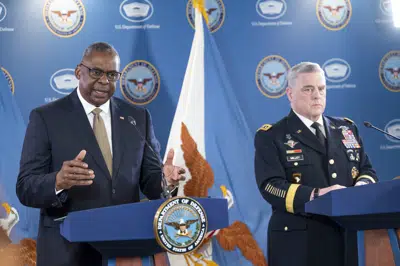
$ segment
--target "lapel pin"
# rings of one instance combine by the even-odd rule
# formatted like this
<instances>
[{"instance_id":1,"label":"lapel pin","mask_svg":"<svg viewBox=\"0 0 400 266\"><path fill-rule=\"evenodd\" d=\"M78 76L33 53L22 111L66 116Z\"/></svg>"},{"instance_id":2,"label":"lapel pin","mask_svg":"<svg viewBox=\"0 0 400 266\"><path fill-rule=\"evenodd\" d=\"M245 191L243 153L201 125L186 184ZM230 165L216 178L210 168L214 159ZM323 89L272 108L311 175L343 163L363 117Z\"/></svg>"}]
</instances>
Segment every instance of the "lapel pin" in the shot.
<instances>
[{"instance_id":1,"label":"lapel pin","mask_svg":"<svg viewBox=\"0 0 400 266\"><path fill-rule=\"evenodd\" d=\"M121 118L119 119L124 120L124 117L122 116L119 117Z\"/></svg>"},{"instance_id":2,"label":"lapel pin","mask_svg":"<svg viewBox=\"0 0 400 266\"><path fill-rule=\"evenodd\" d=\"M297 130L296 133L301 133L303 131L301 130Z\"/></svg>"}]
</instances>

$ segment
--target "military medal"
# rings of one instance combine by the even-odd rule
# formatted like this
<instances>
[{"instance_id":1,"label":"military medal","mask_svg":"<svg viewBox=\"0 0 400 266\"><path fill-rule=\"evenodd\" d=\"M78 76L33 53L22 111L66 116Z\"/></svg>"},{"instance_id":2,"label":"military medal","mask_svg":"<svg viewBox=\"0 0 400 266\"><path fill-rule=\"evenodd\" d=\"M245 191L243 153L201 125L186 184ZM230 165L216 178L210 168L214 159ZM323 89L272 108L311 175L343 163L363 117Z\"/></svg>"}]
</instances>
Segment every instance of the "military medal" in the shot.
<instances>
[{"instance_id":1,"label":"military medal","mask_svg":"<svg viewBox=\"0 0 400 266\"><path fill-rule=\"evenodd\" d=\"M354 155L354 151L351 149L349 149L345 152L347 152L348 157L350 161L355 161L355 159L356 159Z\"/></svg>"},{"instance_id":2,"label":"military medal","mask_svg":"<svg viewBox=\"0 0 400 266\"><path fill-rule=\"evenodd\" d=\"M283 144L287 145L293 149L296 144L297 144L299 143L292 140L289 140L285 143Z\"/></svg>"},{"instance_id":3,"label":"military medal","mask_svg":"<svg viewBox=\"0 0 400 266\"><path fill-rule=\"evenodd\" d=\"M293 173L292 178L293 176L293 181L296 183L300 183L301 179L301 175L303 174L299 173Z\"/></svg>"},{"instance_id":4,"label":"military medal","mask_svg":"<svg viewBox=\"0 0 400 266\"><path fill-rule=\"evenodd\" d=\"M297 149L293 150L287 150L286 153L289 154L293 154L302 153L302 150L300 149Z\"/></svg>"},{"instance_id":5,"label":"military medal","mask_svg":"<svg viewBox=\"0 0 400 266\"><path fill-rule=\"evenodd\" d=\"M342 133L345 139L342 140L342 141L344 145L347 149L352 148L359 148L361 147L355 137L352 131L348 129L346 129L347 127L342 126ZM345 129L347 130L344 130Z\"/></svg>"},{"instance_id":6,"label":"military medal","mask_svg":"<svg viewBox=\"0 0 400 266\"><path fill-rule=\"evenodd\" d=\"M355 167L353 167L351 171L352 177L354 179L358 176L359 172L357 168Z\"/></svg>"}]
</instances>

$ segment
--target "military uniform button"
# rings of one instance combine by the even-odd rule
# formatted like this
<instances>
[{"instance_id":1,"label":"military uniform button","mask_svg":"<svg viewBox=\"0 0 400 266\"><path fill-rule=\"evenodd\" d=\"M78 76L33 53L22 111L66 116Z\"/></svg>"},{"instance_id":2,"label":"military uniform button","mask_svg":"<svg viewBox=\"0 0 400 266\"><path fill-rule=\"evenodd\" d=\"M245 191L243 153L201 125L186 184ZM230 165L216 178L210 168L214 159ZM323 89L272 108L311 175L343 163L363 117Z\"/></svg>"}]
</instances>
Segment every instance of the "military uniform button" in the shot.
<instances>
[{"instance_id":1,"label":"military uniform button","mask_svg":"<svg viewBox=\"0 0 400 266\"><path fill-rule=\"evenodd\" d=\"M334 172L332 175L332 178L336 178L337 176L336 172L335 174Z\"/></svg>"},{"instance_id":2,"label":"military uniform button","mask_svg":"<svg viewBox=\"0 0 400 266\"><path fill-rule=\"evenodd\" d=\"M332 159L330 159L329 162L332 166L334 164L334 160Z\"/></svg>"},{"instance_id":3,"label":"military uniform button","mask_svg":"<svg viewBox=\"0 0 400 266\"><path fill-rule=\"evenodd\" d=\"M294 166L298 166L298 162L296 162L295 161Z\"/></svg>"},{"instance_id":4,"label":"military uniform button","mask_svg":"<svg viewBox=\"0 0 400 266\"><path fill-rule=\"evenodd\" d=\"M286 225L284 228L285 231L288 231L288 227Z\"/></svg>"}]
</instances>

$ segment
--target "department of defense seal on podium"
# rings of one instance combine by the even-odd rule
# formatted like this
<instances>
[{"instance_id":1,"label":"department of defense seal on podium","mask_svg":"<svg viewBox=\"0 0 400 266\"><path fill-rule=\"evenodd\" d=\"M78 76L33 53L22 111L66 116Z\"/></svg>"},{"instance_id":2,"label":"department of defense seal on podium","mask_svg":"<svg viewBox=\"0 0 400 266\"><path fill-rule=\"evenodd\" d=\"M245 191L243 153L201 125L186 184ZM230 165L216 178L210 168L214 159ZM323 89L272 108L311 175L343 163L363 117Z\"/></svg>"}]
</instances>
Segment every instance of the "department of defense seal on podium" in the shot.
<instances>
[{"instance_id":1,"label":"department of defense seal on podium","mask_svg":"<svg viewBox=\"0 0 400 266\"><path fill-rule=\"evenodd\" d=\"M157 211L154 220L154 231L157 242L167 251L174 254L184 254L192 252L200 246L205 238L207 231L208 223L205 211L198 201L188 197L174 197L164 202Z\"/></svg>"}]
</instances>

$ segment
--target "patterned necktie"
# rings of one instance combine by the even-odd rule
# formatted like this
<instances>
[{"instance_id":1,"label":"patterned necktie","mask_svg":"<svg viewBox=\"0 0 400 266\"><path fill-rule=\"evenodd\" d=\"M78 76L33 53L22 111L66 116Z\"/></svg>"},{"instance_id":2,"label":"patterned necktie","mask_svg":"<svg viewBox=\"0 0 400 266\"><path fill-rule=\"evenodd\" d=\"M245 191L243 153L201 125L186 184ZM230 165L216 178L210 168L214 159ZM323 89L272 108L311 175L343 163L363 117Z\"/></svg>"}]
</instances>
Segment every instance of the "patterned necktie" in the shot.
<instances>
[{"instance_id":1,"label":"patterned necktie","mask_svg":"<svg viewBox=\"0 0 400 266\"><path fill-rule=\"evenodd\" d=\"M99 146L106 164L111 176L112 176L112 156L110 147L104 122L100 115L100 113L103 111L99 108L95 108L92 112L94 114L93 123L93 130Z\"/></svg>"},{"instance_id":2,"label":"patterned necktie","mask_svg":"<svg viewBox=\"0 0 400 266\"><path fill-rule=\"evenodd\" d=\"M319 142L325 147L325 138L320 128L322 126L319 123L315 122L310 126L312 127L316 130L316 134L315 134Z\"/></svg>"}]
</instances>

